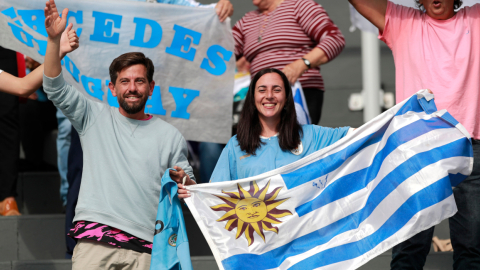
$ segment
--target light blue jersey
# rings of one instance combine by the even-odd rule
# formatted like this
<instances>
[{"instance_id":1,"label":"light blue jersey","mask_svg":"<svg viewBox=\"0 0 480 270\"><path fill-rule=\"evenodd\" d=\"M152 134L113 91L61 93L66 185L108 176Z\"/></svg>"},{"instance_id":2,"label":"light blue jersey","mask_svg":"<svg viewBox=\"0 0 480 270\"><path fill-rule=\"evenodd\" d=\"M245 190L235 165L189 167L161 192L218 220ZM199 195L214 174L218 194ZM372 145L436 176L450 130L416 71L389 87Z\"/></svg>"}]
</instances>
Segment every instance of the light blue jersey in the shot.
<instances>
[{"instance_id":1,"label":"light blue jersey","mask_svg":"<svg viewBox=\"0 0 480 270\"><path fill-rule=\"evenodd\" d=\"M193 270L190 258L189 244L184 220L180 201L178 197L178 190L177 183L172 180L169 173L171 169L167 169L162 178L161 184L162 184L155 227L155 234L153 242L152 255L150 270Z\"/></svg>"},{"instance_id":2,"label":"light blue jersey","mask_svg":"<svg viewBox=\"0 0 480 270\"><path fill-rule=\"evenodd\" d=\"M211 178L210 182L217 182L241 179L258 175L292 163L334 143L342 138L347 134L349 127L335 128L330 128L313 125L303 125L303 135L301 139L301 144L295 151L284 151L280 148L277 136L261 139L264 144L256 151L256 155L250 155L240 149L236 136L232 137L224 149L218 161Z\"/></svg>"}]
</instances>

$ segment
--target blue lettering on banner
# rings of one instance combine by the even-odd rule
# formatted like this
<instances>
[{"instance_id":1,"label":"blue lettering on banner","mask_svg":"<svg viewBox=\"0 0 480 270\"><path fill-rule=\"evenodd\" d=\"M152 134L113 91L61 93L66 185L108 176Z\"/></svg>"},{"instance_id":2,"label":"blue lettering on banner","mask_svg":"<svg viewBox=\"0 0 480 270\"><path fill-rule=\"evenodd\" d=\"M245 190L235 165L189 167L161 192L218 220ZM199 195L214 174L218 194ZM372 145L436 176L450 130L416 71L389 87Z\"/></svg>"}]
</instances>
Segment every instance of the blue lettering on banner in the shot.
<instances>
[{"instance_id":1,"label":"blue lettering on banner","mask_svg":"<svg viewBox=\"0 0 480 270\"><path fill-rule=\"evenodd\" d=\"M34 41L38 44L39 48L38 53L43 56L45 56L46 52L46 50L48 42L44 40L40 40L34 39Z\"/></svg>"},{"instance_id":2,"label":"blue lettering on banner","mask_svg":"<svg viewBox=\"0 0 480 270\"><path fill-rule=\"evenodd\" d=\"M168 53L185 59L193 62L196 52L196 48L191 48L191 43L198 45L200 41L202 34L193 30L180 26L175 24L173 28L175 30L175 34L172 41L171 46L166 48L166 53Z\"/></svg>"},{"instance_id":3,"label":"blue lettering on banner","mask_svg":"<svg viewBox=\"0 0 480 270\"><path fill-rule=\"evenodd\" d=\"M229 62L233 54L232 52L227 50L219 45L212 45L207 51L207 57L209 58L204 58L201 64L200 68L204 69L213 75L219 76L225 73L227 67L225 62ZM214 66L215 67L210 67L209 60ZM222 55L220 57L219 53Z\"/></svg>"},{"instance_id":4,"label":"blue lettering on banner","mask_svg":"<svg viewBox=\"0 0 480 270\"><path fill-rule=\"evenodd\" d=\"M191 114L187 112L187 109L191 103L195 98L199 96L200 92L201 91L188 89L173 87L169 87L169 91L172 95L174 99L176 106L176 110L171 113L171 117L181 118L185 119L189 119Z\"/></svg>"},{"instance_id":5,"label":"blue lettering on banner","mask_svg":"<svg viewBox=\"0 0 480 270\"><path fill-rule=\"evenodd\" d=\"M64 57L65 61L65 65L66 69L73 77L78 83L79 81L79 75L80 71L79 70L73 62L68 56L66 56Z\"/></svg>"},{"instance_id":6,"label":"blue lettering on banner","mask_svg":"<svg viewBox=\"0 0 480 270\"><path fill-rule=\"evenodd\" d=\"M7 23L11 28L13 34L18 40L24 44L29 47L34 47L34 45L33 40L37 43L39 48L38 53L43 56L45 55L46 49L47 41L39 40L37 40L31 35L19 27L11 23ZM24 38L22 35L23 32Z\"/></svg>"},{"instance_id":7,"label":"blue lettering on banner","mask_svg":"<svg viewBox=\"0 0 480 270\"><path fill-rule=\"evenodd\" d=\"M113 96L113 95L109 87L108 87L110 83L110 80L106 80L106 82L105 82L108 89L107 96L107 101L110 106L114 107L119 108L119 105L117 97Z\"/></svg>"},{"instance_id":8,"label":"blue lettering on banner","mask_svg":"<svg viewBox=\"0 0 480 270\"><path fill-rule=\"evenodd\" d=\"M101 80L99 79L91 78L84 75L82 75L81 78L82 83L84 88L87 93L96 98L102 101L103 99L103 92L101 88ZM92 84L90 88L90 83Z\"/></svg>"},{"instance_id":9,"label":"blue lettering on banner","mask_svg":"<svg viewBox=\"0 0 480 270\"><path fill-rule=\"evenodd\" d=\"M113 28L119 29L121 26L122 16L120 15L105 13L96 11L92 11L92 15L95 19L94 32L90 37L90 40L95 41L103 42L107 43L118 44L119 40L119 33L113 33Z\"/></svg>"},{"instance_id":10,"label":"blue lettering on banner","mask_svg":"<svg viewBox=\"0 0 480 270\"><path fill-rule=\"evenodd\" d=\"M9 7L11 8L6 9L3 11L1 13L11 18L11 19L15 19L17 16L14 8L13 7ZM23 24L19 21L21 20L17 20L15 21L14 21L18 26L23 27Z\"/></svg>"},{"instance_id":11,"label":"blue lettering on banner","mask_svg":"<svg viewBox=\"0 0 480 270\"><path fill-rule=\"evenodd\" d=\"M42 10L17 10L18 16L19 14L22 18L23 22L32 29L38 33L46 37L48 37L48 35L45 28L45 20L44 11Z\"/></svg>"},{"instance_id":12,"label":"blue lettering on banner","mask_svg":"<svg viewBox=\"0 0 480 270\"><path fill-rule=\"evenodd\" d=\"M75 18L77 24L83 24L83 11L79 10L80 11L74 12L69 10L67 17L67 27L68 25L69 20L71 17ZM76 32L78 37L80 37L82 32L82 28L77 28Z\"/></svg>"},{"instance_id":13,"label":"blue lettering on banner","mask_svg":"<svg viewBox=\"0 0 480 270\"><path fill-rule=\"evenodd\" d=\"M160 88L159 86L155 86L152 94L147 101L145 108L145 113L160 115L166 115L166 111L163 107L161 96Z\"/></svg>"},{"instance_id":14,"label":"blue lettering on banner","mask_svg":"<svg viewBox=\"0 0 480 270\"><path fill-rule=\"evenodd\" d=\"M133 40L129 41L131 46L135 46L147 48L153 48L157 46L160 42L162 38L162 34L163 32L161 27L159 23L153 20L134 17L134 23L136 23L135 35ZM151 29L151 35L149 40L145 42L145 34L147 24Z\"/></svg>"}]
</instances>

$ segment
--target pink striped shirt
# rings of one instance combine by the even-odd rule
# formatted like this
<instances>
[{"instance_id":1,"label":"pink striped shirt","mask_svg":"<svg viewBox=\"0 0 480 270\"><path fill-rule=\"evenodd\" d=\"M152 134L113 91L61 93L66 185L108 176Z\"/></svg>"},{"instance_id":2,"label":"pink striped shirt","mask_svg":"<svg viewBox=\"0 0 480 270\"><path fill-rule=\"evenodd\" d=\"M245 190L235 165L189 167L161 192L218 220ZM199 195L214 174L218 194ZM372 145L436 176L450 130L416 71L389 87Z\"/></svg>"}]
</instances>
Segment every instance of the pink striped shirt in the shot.
<instances>
[{"instance_id":1,"label":"pink striped shirt","mask_svg":"<svg viewBox=\"0 0 480 270\"><path fill-rule=\"evenodd\" d=\"M264 15L258 10L249 12L233 26L233 34L235 41L235 52L237 59L243 56L251 63L251 71L252 77L263 68L275 68L282 69L287 65L301 58L315 47L322 49L328 57L329 61L336 57L343 49L345 45L345 40L339 29L331 20L323 8L312 0L285 0L274 11ZM318 67L307 70L299 79L303 88L318 88L324 90L324 83ZM264 29L262 34L260 29ZM258 41L261 36L261 42Z\"/></svg>"}]
</instances>

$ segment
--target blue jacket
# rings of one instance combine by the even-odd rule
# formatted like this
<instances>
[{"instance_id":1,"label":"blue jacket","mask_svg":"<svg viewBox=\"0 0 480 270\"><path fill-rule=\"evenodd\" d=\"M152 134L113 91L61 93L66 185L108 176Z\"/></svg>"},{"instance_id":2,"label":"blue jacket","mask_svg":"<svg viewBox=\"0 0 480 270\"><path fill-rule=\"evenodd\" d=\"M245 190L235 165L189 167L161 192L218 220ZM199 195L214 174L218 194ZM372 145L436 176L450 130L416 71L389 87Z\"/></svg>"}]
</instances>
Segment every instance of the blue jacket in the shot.
<instances>
[{"instance_id":1,"label":"blue jacket","mask_svg":"<svg viewBox=\"0 0 480 270\"><path fill-rule=\"evenodd\" d=\"M177 192L178 188L176 183L170 178L169 171L173 169L167 169L162 178L161 183L162 187L161 189L155 228L155 233L154 237L150 270L162 270L167 269L180 270L193 270L192 264L190 258L189 245L180 201Z\"/></svg>"}]
</instances>

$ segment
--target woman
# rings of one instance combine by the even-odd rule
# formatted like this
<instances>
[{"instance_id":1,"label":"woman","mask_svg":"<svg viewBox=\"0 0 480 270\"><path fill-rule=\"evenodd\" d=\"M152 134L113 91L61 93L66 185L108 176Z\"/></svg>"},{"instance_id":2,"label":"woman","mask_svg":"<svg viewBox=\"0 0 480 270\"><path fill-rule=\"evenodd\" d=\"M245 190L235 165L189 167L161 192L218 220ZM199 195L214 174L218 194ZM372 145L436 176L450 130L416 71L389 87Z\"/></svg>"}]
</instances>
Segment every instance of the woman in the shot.
<instances>
[{"instance_id":1,"label":"woman","mask_svg":"<svg viewBox=\"0 0 480 270\"><path fill-rule=\"evenodd\" d=\"M25 77L21 78L16 77L6 72L0 71L0 92L2 92L18 96L27 97L34 93L42 85L43 79L43 74L44 66L42 64ZM16 193L16 166L5 166L5 163L2 169L0 167L0 179L2 180L0 186L0 216L11 216L20 215L16 202L14 197ZM68 53L78 48L79 44L78 36L76 34L75 30L72 29L73 24L70 24L62 36L61 41L60 56L62 58ZM2 124L2 129L6 125L8 126L9 130L18 128L18 126L10 122L10 115L7 120L3 114ZM0 150L3 150L1 154L11 159L16 158L8 154L4 147L0 147ZM6 135L1 133L4 143L9 144L11 136L4 136Z\"/></svg>"},{"instance_id":2,"label":"woman","mask_svg":"<svg viewBox=\"0 0 480 270\"><path fill-rule=\"evenodd\" d=\"M324 85L319 66L326 63L334 58L341 52L345 45L345 40L337 26L332 22L323 8L312 0L253 0L253 4L259 9L247 13L242 19L237 22L233 28L233 34L235 41L235 53L237 60L244 56L251 64L251 72L252 76L262 69L272 67L283 71L292 85L299 79L305 94L310 115L313 124L317 124L320 120L323 101Z\"/></svg>"},{"instance_id":3,"label":"woman","mask_svg":"<svg viewBox=\"0 0 480 270\"><path fill-rule=\"evenodd\" d=\"M287 76L278 69L269 68L260 71L252 79L238 126L238 134L231 138L221 155L210 180L212 182L236 180L258 175L289 164L332 144L344 137L349 132L349 127L333 129L314 125L300 126L297 121L292 93ZM186 176L185 185L194 184L179 167L175 167L179 172L171 172L172 179L178 181ZM188 190L183 189L183 185L179 183L179 198L189 198Z\"/></svg>"}]
</instances>

